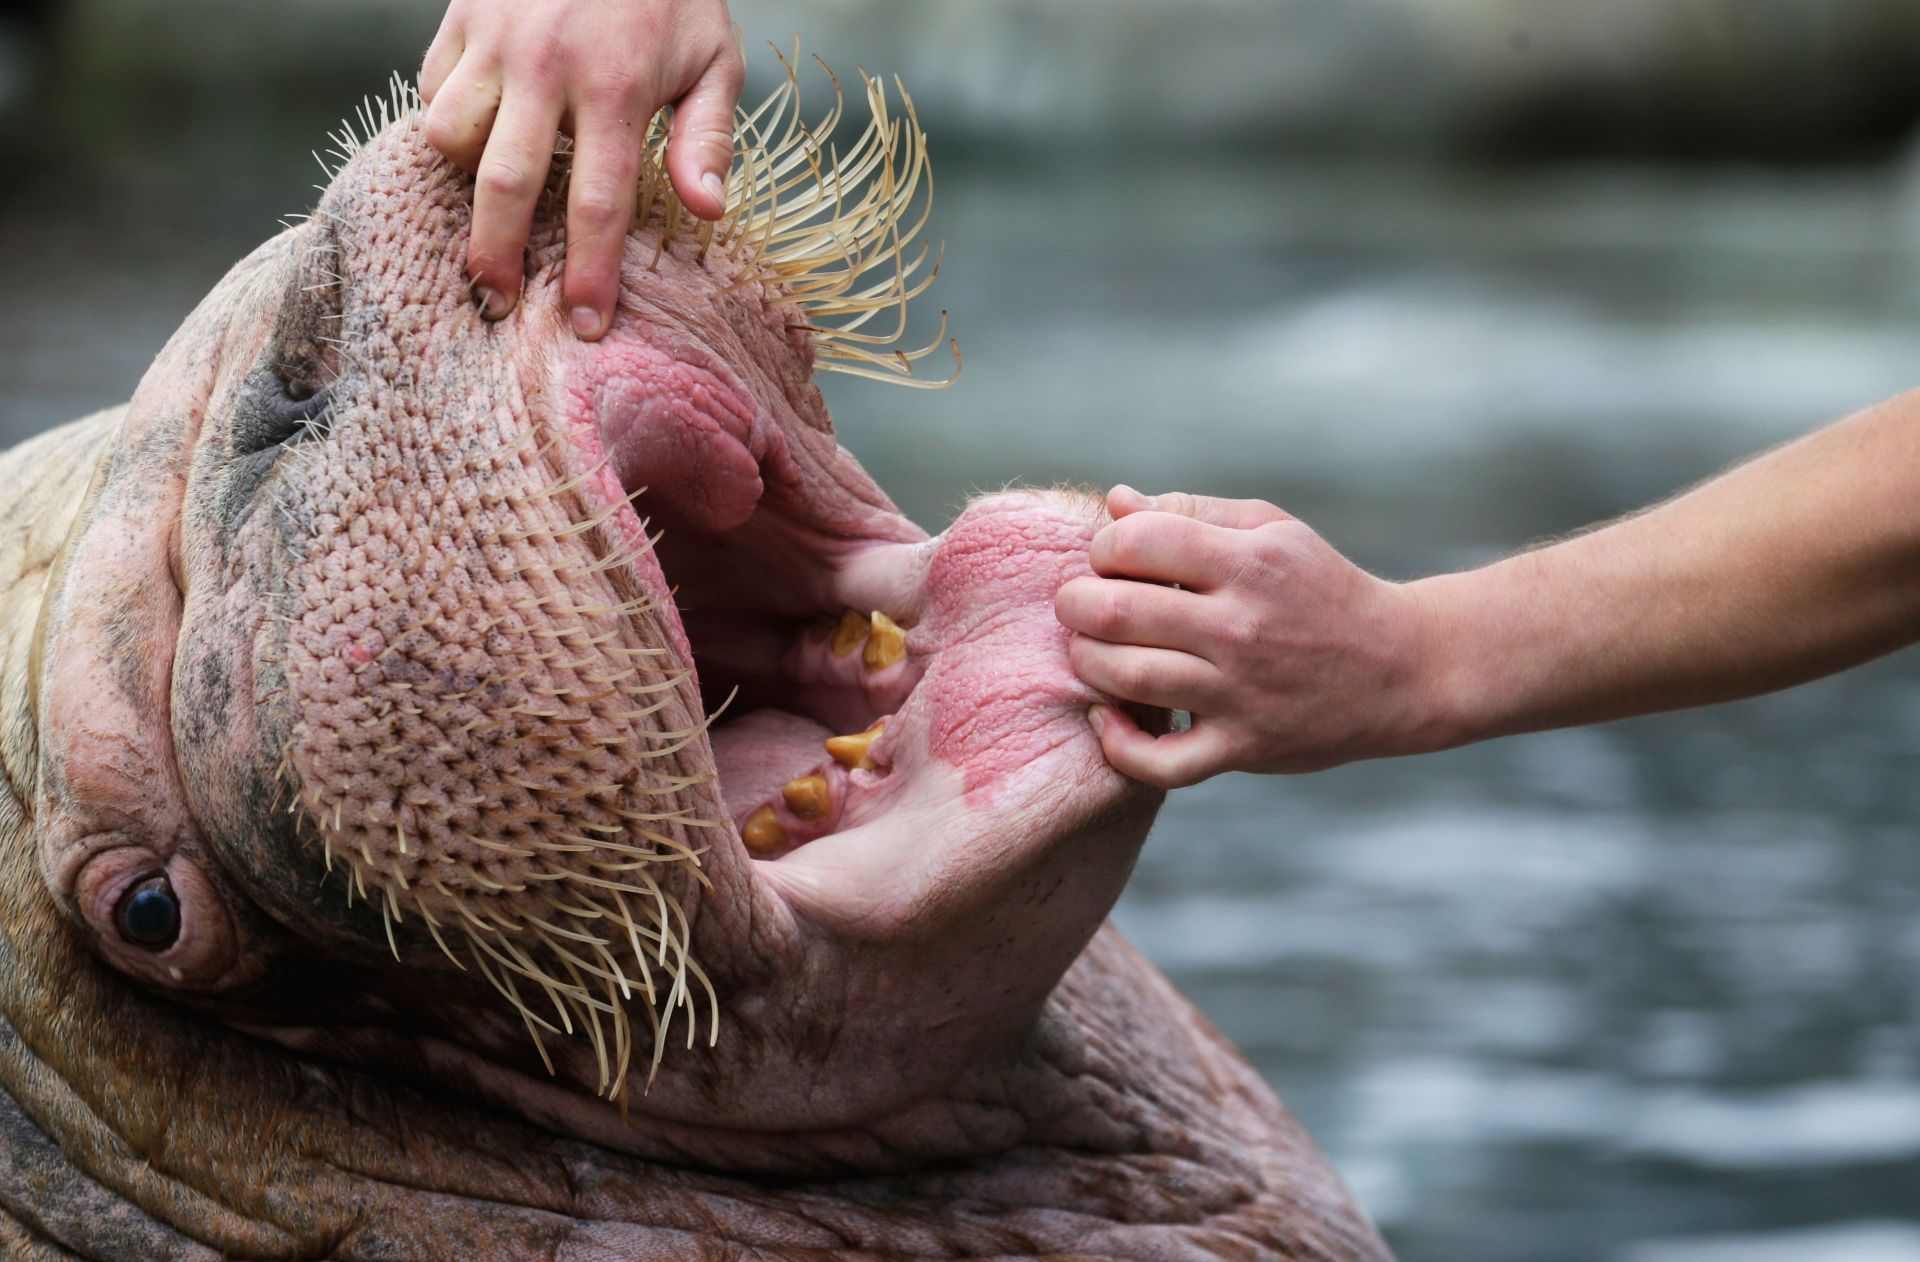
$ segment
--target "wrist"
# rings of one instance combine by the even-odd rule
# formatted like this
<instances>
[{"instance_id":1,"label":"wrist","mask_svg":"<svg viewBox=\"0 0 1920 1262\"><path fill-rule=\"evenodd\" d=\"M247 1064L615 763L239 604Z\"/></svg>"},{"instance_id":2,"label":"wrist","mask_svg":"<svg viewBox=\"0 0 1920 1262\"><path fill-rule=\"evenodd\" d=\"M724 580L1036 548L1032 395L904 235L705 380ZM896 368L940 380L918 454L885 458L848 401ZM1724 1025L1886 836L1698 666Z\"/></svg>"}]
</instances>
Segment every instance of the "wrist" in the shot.
<instances>
[{"instance_id":1,"label":"wrist","mask_svg":"<svg viewBox=\"0 0 1920 1262\"><path fill-rule=\"evenodd\" d=\"M1503 733L1500 703L1507 690L1500 683L1501 673L1493 667L1499 655L1492 648L1493 635L1486 620L1493 607L1481 570L1440 575L1404 584L1402 590L1413 613L1408 658L1408 736L1414 752L1433 752L1465 745Z\"/></svg>"}]
</instances>

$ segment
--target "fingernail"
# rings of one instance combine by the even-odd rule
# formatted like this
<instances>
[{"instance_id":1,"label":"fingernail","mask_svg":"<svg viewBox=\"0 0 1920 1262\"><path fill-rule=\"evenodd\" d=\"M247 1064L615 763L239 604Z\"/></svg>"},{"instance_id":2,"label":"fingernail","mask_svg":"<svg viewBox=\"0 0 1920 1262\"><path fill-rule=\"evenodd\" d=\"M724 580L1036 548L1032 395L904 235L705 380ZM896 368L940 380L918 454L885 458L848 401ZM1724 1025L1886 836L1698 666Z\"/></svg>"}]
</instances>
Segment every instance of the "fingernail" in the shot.
<instances>
[{"instance_id":1,"label":"fingernail","mask_svg":"<svg viewBox=\"0 0 1920 1262\"><path fill-rule=\"evenodd\" d=\"M596 337L601 331L601 316L594 308L587 306L576 306L570 312L571 325L577 336L588 339Z\"/></svg>"},{"instance_id":2,"label":"fingernail","mask_svg":"<svg viewBox=\"0 0 1920 1262\"><path fill-rule=\"evenodd\" d=\"M1113 489L1112 495L1133 496L1150 506L1154 503L1154 497L1145 494L1127 484L1117 484Z\"/></svg>"},{"instance_id":3,"label":"fingernail","mask_svg":"<svg viewBox=\"0 0 1920 1262\"><path fill-rule=\"evenodd\" d=\"M1088 720L1096 735L1104 735L1104 727L1107 720L1107 706L1096 703L1088 712Z\"/></svg>"},{"instance_id":4,"label":"fingernail","mask_svg":"<svg viewBox=\"0 0 1920 1262\"><path fill-rule=\"evenodd\" d=\"M725 183L719 173L709 172L702 179L702 188L724 208L726 200Z\"/></svg>"},{"instance_id":5,"label":"fingernail","mask_svg":"<svg viewBox=\"0 0 1920 1262\"><path fill-rule=\"evenodd\" d=\"M505 315L508 309L505 296L500 292L489 287L479 287L475 292L478 308L485 319L496 320Z\"/></svg>"}]
</instances>

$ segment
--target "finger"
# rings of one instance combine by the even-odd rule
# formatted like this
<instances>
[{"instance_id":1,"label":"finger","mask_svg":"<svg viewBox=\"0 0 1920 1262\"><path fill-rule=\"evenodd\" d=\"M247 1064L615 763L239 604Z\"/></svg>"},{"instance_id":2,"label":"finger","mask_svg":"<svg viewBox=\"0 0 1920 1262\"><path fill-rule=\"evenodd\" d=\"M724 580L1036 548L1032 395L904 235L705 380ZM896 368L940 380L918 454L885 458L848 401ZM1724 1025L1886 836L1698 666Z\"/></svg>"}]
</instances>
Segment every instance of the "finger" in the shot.
<instances>
[{"instance_id":1,"label":"finger","mask_svg":"<svg viewBox=\"0 0 1920 1262\"><path fill-rule=\"evenodd\" d=\"M1223 694L1223 675L1210 663L1186 653L1165 649L1108 643L1076 634L1068 644L1069 659L1077 676L1088 685L1115 698L1168 709L1210 711L1218 709Z\"/></svg>"},{"instance_id":2,"label":"finger","mask_svg":"<svg viewBox=\"0 0 1920 1262\"><path fill-rule=\"evenodd\" d=\"M1176 492L1149 496L1123 484L1113 488L1108 494L1108 511L1116 519L1139 511L1156 511L1176 514L1230 529L1252 529L1264 525L1293 519L1289 513L1266 501L1245 499L1227 499Z\"/></svg>"},{"instance_id":3,"label":"finger","mask_svg":"<svg viewBox=\"0 0 1920 1262\"><path fill-rule=\"evenodd\" d=\"M1205 641L1206 597L1168 587L1125 580L1081 576L1063 585L1056 596L1056 615L1071 630L1110 644L1126 644L1182 650L1200 657L1199 648Z\"/></svg>"},{"instance_id":4,"label":"finger","mask_svg":"<svg viewBox=\"0 0 1920 1262\"><path fill-rule=\"evenodd\" d=\"M1106 505L1110 516L1116 520L1134 512L1150 510L1153 508L1153 497L1142 493L1125 484L1117 484L1107 492Z\"/></svg>"},{"instance_id":5,"label":"finger","mask_svg":"<svg viewBox=\"0 0 1920 1262\"><path fill-rule=\"evenodd\" d=\"M1129 777L1166 790L1192 785L1230 768L1230 752L1218 729L1201 723L1189 730L1156 737L1146 732L1120 710L1098 704L1089 710L1089 720L1100 740L1109 763Z\"/></svg>"},{"instance_id":6,"label":"finger","mask_svg":"<svg viewBox=\"0 0 1920 1262\"><path fill-rule=\"evenodd\" d=\"M492 320L508 313L517 301L525 275L524 253L536 205L545 187L561 110L558 99L543 100L520 91L504 103L477 173L468 264L482 313Z\"/></svg>"},{"instance_id":7,"label":"finger","mask_svg":"<svg viewBox=\"0 0 1920 1262\"><path fill-rule=\"evenodd\" d=\"M477 57L462 56L441 86L426 113L424 124L426 140L448 158L469 172L478 169L500 102L500 79L497 69L477 64Z\"/></svg>"},{"instance_id":8,"label":"finger","mask_svg":"<svg viewBox=\"0 0 1920 1262\"><path fill-rule=\"evenodd\" d=\"M679 199L698 216L714 221L726 212L726 177L732 161L735 113L744 79L742 61L730 41L676 106L667 155L667 169Z\"/></svg>"},{"instance_id":9,"label":"finger","mask_svg":"<svg viewBox=\"0 0 1920 1262\"><path fill-rule=\"evenodd\" d=\"M1211 589L1238 571L1240 567L1232 546L1240 540L1238 534L1187 516L1153 511L1132 513L1096 532L1089 554L1092 569L1100 576L1182 584L1199 590Z\"/></svg>"},{"instance_id":10,"label":"finger","mask_svg":"<svg viewBox=\"0 0 1920 1262\"><path fill-rule=\"evenodd\" d=\"M463 55L465 43L462 33L465 29L463 19L459 16L462 6L457 3L450 6L423 60L418 80L421 99L430 105Z\"/></svg>"},{"instance_id":11,"label":"finger","mask_svg":"<svg viewBox=\"0 0 1920 1262\"><path fill-rule=\"evenodd\" d=\"M609 325L620 282L620 265L635 206L641 139L650 113L637 104L618 115L603 107L577 119L568 208L564 294L574 332L584 340L597 340Z\"/></svg>"}]
</instances>

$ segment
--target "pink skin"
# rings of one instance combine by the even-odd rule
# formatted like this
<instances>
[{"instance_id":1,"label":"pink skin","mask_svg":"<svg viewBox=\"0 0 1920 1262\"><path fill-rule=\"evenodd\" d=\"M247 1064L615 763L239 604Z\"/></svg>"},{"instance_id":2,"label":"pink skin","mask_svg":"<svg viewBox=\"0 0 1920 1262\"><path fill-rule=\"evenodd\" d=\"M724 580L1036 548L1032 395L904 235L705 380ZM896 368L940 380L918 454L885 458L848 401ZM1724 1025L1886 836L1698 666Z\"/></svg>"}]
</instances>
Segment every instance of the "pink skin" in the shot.
<instances>
[{"instance_id":1,"label":"pink skin","mask_svg":"<svg viewBox=\"0 0 1920 1262\"><path fill-rule=\"evenodd\" d=\"M410 118L371 141L335 181L312 222L269 243L214 292L144 382L63 556L33 653L40 735L34 839L54 894L109 965L305 1058L349 1062L388 1082L417 1079L581 1142L564 1157L575 1190L643 1178L648 1168L605 1149L709 1172L807 1175L840 1248L950 1255L1379 1257L1383 1251L1318 1154L1248 1069L1103 925L1147 829L1159 796L1110 769L1084 717L1101 695L1074 676L1054 601L1088 566L1104 514L1087 496L1025 491L977 499L936 539L904 519L834 436L811 377L811 349L779 290L734 284L746 261L640 224L626 240L619 307L605 339L581 343L560 316L557 240L541 233L526 303L485 323L464 295L467 183L439 162ZM582 1034L534 1039L470 954L459 967L427 931L428 914L459 926L441 877L489 915L544 915L601 895L573 855L592 828L644 857L699 852L656 871L718 996L718 1041L672 1011L660 1070L649 1078L645 995L619 999L641 1041L619 1109L596 1097L597 1055ZM808 629L847 610L885 612L905 630L906 659L872 672L828 651ZM115 909L132 881L169 874L184 920L180 941L155 954L116 937ZM762 1209L737 1205L684 1229L782 1243ZM739 822L772 803L790 826L789 846L766 859L748 853ZM805 822L777 801L787 779L813 771L828 778L829 811ZM886 721L863 769L825 759L822 739ZM986 1205L987 1226L928 1223L926 1205ZM659 813L645 828L611 824L606 801ZM386 888L407 912L391 925L368 904Z\"/></svg>"}]
</instances>

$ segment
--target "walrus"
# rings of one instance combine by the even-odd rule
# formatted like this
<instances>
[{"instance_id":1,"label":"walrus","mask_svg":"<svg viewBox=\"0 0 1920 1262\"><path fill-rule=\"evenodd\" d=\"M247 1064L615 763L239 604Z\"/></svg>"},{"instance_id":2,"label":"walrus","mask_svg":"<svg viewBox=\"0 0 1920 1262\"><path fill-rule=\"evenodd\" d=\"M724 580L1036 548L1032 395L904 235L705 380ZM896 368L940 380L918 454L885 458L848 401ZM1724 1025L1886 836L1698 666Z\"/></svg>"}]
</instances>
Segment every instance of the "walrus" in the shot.
<instances>
[{"instance_id":1,"label":"walrus","mask_svg":"<svg viewBox=\"0 0 1920 1262\"><path fill-rule=\"evenodd\" d=\"M527 259L527 299L498 324L475 313L463 268L472 184L424 143L417 99L401 88L340 140L318 208L240 261L172 336L128 401L0 455L0 1007L0 1232L10 1257L359 1259L1386 1258L1388 1251L1310 1139L1235 1051L1106 923L1160 800L1103 763L1051 604L1061 582L1083 571L1100 504L1076 491L1015 491L974 498L938 538L910 523L837 440L814 380L824 370L916 380L905 305L934 275L918 238L930 199L925 140L905 92L862 77L871 121L846 150L831 144L838 115L803 124L793 72L768 102L742 114L726 219L698 225L668 188L655 119L611 333L586 345L564 330L557 293L566 161L558 161Z\"/></svg>"}]
</instances>

